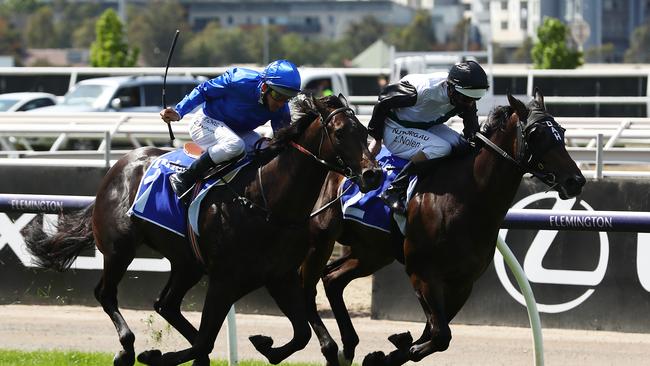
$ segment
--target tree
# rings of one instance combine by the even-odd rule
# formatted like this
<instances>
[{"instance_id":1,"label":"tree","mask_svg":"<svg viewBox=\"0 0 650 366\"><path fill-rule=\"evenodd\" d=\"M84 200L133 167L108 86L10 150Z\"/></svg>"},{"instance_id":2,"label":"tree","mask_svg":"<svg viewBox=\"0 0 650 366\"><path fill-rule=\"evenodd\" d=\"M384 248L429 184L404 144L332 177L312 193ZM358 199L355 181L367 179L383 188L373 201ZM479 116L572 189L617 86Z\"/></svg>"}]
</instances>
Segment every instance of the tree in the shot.
<instances>
[{"instance_id":1,"label":"tree","mask_svg":"<svg viewBox=\"0 0 650 366\"><path fill-rule=\"evenodd\" d=\"M547 17L537 31L538 40L533 47L531 53L532 58L535 68L544 69L573 69L583 64L582 52L569 48L567 44L567 39L569 31L567 27L557 18Z\"/></svg>"},{"instance_id":2,"label":"tree","mask_svg":"<svg viewBox=\"0 0 650 366\"><path fill-rule=\"evenodd\" d=\"M428 51L434 48L437 43L436 37L431 18L428 12L424 11L418 11L410 24L402 29L400 33L400 38L396 45L401 51Z\"/></svg>"},{"instance_id":3,"label":"tree","mask_svg":"<svg viewBox=\"0 0 650 366\"><path fill-rule=\"evenodd\" d=\"M531 53L533 45L533 41L530 37L526 37L520 46L514 52L512 56L512 61L519 63L532 63Z\"/></svg>"},{"instance_id":4,"label":"tree","mask_svg":"<svg viewBox=\"0 0 650 366\"><path fill-rule=\"evenodd\" d=\"M630 42L630 47L625 51L624 58L624 62L629 63L645 63L650 62L650 24L645 24L635 29Z\"/></svg>"},{"instance_id":5,"label":"tree","mask_svg":"<svg viewBox=\"0 0 650 366\"><path fill-rule=\"evenodd\" d=\"M447 45L447 50L480 50L481 48L480 40L477 36L476 30L472 26L470 18L463 18L457 22L448 38Z\"/></svg>"},{"instance_id":6,"label":"tree","mask_svg":"<svg viewBox=\"0 0 650 366\"><path fill-rule=\"evenodd\" d=\"M74 29L70 45L75 48L90 48L92 44L95 40L95 28L97 19L87 19Z\"/></svg>"},{"instance_id":7,"label":"tree","mask_svg":"<svg viewBox=\"0 0 650 366\"><path fill-rule=\"evenodd\" d=\"M246 43L244 40L246 32L236 28L232 29L222 29L217 22L210 22L203 30L187 41L179 58L177 64L185 66L224 66L235 63L246 63L255 62L254 56L251 55Z\"/></svg>"},{"instance_id":8,"label":"tree","mask_svg":"<svg viewBox=\"0 0 650 366\"><path fill-rule=\"evenodd\" d=\"M122 24L114 10L109 8L100 17L96 24L96 40L92 43L90 53L90 62L92 66L99 67L118 67L135 66L139 50L136 48L131 49L124 39L124 33Z\"/></svg>"},{"instance_id":9,"label":"tree","mask_svg":"<svg viewBox=\"0 0 650 366\"><path fill-rule=\"evenodd\" d=\"M0 15L0 55L10 55L14 57L15 64L20 65L22 61L24 50L20 34L14 27L6 17Z\"/></svg>"},{"instance_id":10,"label":"tree","mask_svg":"<svg viewBox=\"0 0 650 366\"><path fill-rule=\"evenodd\" d=\"M605 43L598 47L593 47L585 51L585 55L584 55L586 62L597 63L610 63L615 62L615 53L616 49L613 43Z\"/></svg>"},{"instance_id":11,"label":"tree","mask_svg":"<svg viewBox=\"0 0 650 366\"><path fill-rule=\"evenodd\" d=\"M52 48L56 47L56 35L53 21L54 15L51 7L44 6L39 8L36 12L28 17L26 28L26 38L28 46L34 48Z\"/></svg>"},{"instance_id":12,"label":"tree","mask_svg":"<svg viewBox=\"0 0 650 366\"><path fill-rule=\"evenodd\" d=\"M64 2L59 4L54 4L55 13L59 15L60 20L54 25L58 40L57 45L62 48L76 47L77 48L89 48L91 44L95 39L95 25L99 17L102 13L102 10L98 4L90 4L68 3Z\"/></svg>"},{"instance_id":13,"label":"tree","mask_svg":"<svg viewBox=\"0 0 650 366\"><path fill-rule=\"evenodd\" d=\"M181 31L176 47L176 51L184 49L185 43L191 40L192 34L188 25L185 8L176 0L171 1L148 1L144 7L129 7L128 38L131 43L138 46L142 51L142 56L144 63L148 66L164 66L167 58L167 53L170 48L173 36L177 29ZM183 58L179 56L179 61Z\"/></svg>"},{"instance_id":14,"label":"tree","mask_svg":"<svg viewBox=\"0 0 650 366\"><path fill-rule=\"evenodd\" d=\"M384 36L386 30L384 25L373 16L364 16L359 23L351 23L349 27L345 32L343 38L344 43L348 44L353 56L358 54L376 41Z\"/></svg>"}]
</instances>

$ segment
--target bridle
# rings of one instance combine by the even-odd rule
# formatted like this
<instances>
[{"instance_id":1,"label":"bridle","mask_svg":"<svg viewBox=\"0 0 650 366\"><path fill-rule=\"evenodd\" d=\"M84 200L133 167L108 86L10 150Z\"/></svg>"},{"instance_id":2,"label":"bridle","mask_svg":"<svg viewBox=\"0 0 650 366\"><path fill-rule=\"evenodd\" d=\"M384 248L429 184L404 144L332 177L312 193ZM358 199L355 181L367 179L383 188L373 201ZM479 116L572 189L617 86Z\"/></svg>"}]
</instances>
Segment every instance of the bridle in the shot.
<instances>
[{"instance_id":1,"label":"bridle","mask_svg":"<svg viewBox=\"0 0 650 366\"><path fill-rule=\"evenodd\" d=\"M336 172L350 179L356 179L359 175L353 173L352 168L345 162L340 153L340 149L334 143L327 129L327 127L335 115L341 113L345 113L351 118L360 125L359 121L351 108L347 106L334 109L325 119L319 114L321 126L321 138L318 150L317 155L297 143L293 141L290 142L290 145L302 153L311 157L318 163L326 167L328 170ZM336 165L316 156L320 155L325 136L327 136L330 144L334 150L336 157L335 155ZM351 112L348 114L345 112Z\"/></svg>"},{"instance_id":2,"label":"bridle","mask_svg":"<svg viewBox=\"0 0 650 366\"><path fill-rule=\"evenodd\" d=\"M354 174L351 167L345 161L341 155L340 150L329 135L327 127L334 117L340 113L346 113L357 124L361 126L360 122L350 107L345 106L336 109L329 113L325 118L319 113L321 129L321 137L317 153L318 155L313 153L298 143L291 141L290 145L300 152L312 158L319 164L325 166L328 170L336 172L350 179L355 180L361 175ZM263 203L263 207L257 204L245 197L238 195L238 200L246 207L260 209L266 213L266 221L269 222L271 218L271 211L268 207L268 201L265 194L262 179L262 170L263 166L259 166L257 173L257 178ZM336 164L333 164L319 157L324 141L326 135L335 153ZM340 199L340 197L348 190L346 189L336 198L318 209L309 215L306 219L311 218L321 213L332 204Z\"/></svg>"},{"instance_id":3,"label":"bridle","mask_svg":"<svg viewBox=\"0 0 650 366\"><path fill-rule=\"evenodd\" d=\"M517 167L524 173L528 173L540 180L552 189L559 184L554 173L544 171L544 165L538 157L545 154L550 149L557 144L564 144L563 134L565 130L555 121L553 117L542 111L534 110L526 120L519 120L517 124L517 149L516 156L513 158L505 151L488 139L484 131L478 132L476 135L487 147ZM528 142L531 133L540 126L545 126L551 129L555 138L555 143L539 148L532 149ZM482 130L486 130L486 124Z\"/></svg>"}]
</instances>

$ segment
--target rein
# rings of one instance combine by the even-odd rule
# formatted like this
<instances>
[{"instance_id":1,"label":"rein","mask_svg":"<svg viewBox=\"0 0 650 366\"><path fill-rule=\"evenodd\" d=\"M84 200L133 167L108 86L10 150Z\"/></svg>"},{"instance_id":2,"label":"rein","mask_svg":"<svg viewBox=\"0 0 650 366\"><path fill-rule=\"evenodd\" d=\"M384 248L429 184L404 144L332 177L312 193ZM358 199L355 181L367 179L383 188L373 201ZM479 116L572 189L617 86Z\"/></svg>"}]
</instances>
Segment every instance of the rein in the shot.
<instances>
[{"instance_id":1,"label":"rein","mask_svg":"<svg viewBox=\"0 0 650 366\"><path fill-rule=\"evenodd\" d=\"M550 187L549 189L551 189L557 185L556 178L553 173L545 173L538 169L532 168L529 164L532 158L532 153L526 164L521 163L528 151L528 149L525 137L525 132L533 125L540 121L536 121L530 126L524 128L524 122L519 121L517 125L517 131L518 159L514 158L490 140L481 132L476 133L476 136L490 149L506 160L511 163L524 173L527 173L538 179Z\"/></svg>"},{"instance_id":2,"label":"rein","mask_svg":"<svg viewBox=\"0 0 650 366\"><path fill-rule=\"evenodd\" d=\"M330 135L327 132L327 126L332 119L336 114L343 113L348 111L352 112L352 116L355 120L355 122L360 123L354 114L353 110L349 107L340 107L331 112L324 120L320 115L322 128L321 137L321 141L318 150L319 154L322 147L324 136L327 136L331 146L335 150L337 165L330 163L320 158L304 147L293 141L290 142L290 145L302 153L311 157L320 164L326 167L329 171L334 171L351 179L358 178L353 173L351 169L338 152L336 146L333 142Z\"/></svg>"},{"instance_id":3,"label":"rein","mask_svg":"<svg viewBox=\"0 0 650 366\"><path fill-rule=\"evenodd\" d=\"M321 142L318 151L320 152L323 142L325 136L327 136L333 149L336 151L336 158L338 165L333 164L320 158L307 149L295 142L291 140L290 145L300 152L312 158L318 163L326 167L328 170L336 172L348 178L353 179L358 177L358 175L353 174L352 170L338 152L336 146L333 142L327 131L327 126L334 116L339 113L350 111L356 122L360 123L354 114L353 110L348 107L342 107L334 110L324 119L320 116L320 120L322 128ZM257 209L265 213L265 220L270 223L272 212L268 206L268 202L262 181L262 170L263 166L259 166L257 172L257 178L263 203L263 207L233 190L224 180L225 187L226 185L236 197L235 200L240 202L243 206L252 209ZM303 220L288 224L298 225L319 214L341 198L352 186L351 184L349 187L342 191L340 195L334 199L310 214Z\"/></svg>"}]
</instances>

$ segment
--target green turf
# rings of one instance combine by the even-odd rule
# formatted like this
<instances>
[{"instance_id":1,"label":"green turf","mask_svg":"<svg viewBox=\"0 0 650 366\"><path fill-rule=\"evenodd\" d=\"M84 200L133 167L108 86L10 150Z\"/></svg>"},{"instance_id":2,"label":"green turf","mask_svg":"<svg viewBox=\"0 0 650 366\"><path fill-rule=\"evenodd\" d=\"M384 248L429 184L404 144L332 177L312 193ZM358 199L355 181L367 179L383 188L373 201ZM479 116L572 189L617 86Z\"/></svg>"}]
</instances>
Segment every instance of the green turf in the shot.
<instances>
[{"instance_id":1,"label":"green turf","mask_svg":"<svg viewBox=\"0 0 650 366\"><path fill-rule=\"evenodd\" d=\"M108 353L90 353L71 351L36 351L0 350L0 366L73 366L77 365L82 366L101 366L112 365L112 361L113 355ZM245 360L238 363L242 366L259 366L268 365L268 363L263 361L249 361ZM316 366L321 364L315 363L283 363L280 365L295 366ZM217 366L226 366L229 364L224 360L213 360L210 365ZM190 361L183 365L191 365ZM141 364L136 361L136 366Z\"/></svg>"}]
</instances>

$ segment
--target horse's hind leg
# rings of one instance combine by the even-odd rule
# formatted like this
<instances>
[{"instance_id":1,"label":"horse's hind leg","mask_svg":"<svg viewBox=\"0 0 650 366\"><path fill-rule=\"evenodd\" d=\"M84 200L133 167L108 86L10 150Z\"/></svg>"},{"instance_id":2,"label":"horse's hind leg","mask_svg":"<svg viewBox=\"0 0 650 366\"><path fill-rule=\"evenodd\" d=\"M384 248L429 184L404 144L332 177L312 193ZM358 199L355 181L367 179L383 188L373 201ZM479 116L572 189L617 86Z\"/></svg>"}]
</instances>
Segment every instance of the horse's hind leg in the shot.
<instances>
[{"instance_id":1,"label":"horse's hind leg","mask_svg":"<svg viewBox=\"0 0 650 366\"><path fill-rule=\"evenodd\" d=\"M180 262L172 261L172 266L169 279L159 298L154 305L154 309L192 345L198 333L197 329L182 315L180 307L183 299L186 294L201 278L203 273L197 266L186 261ZM194 362L194 365L209 365L209 355L208 354Z\"/></svg>"},{"instance_id":2,"label":"horse's hind leg","mask_svg":"<svg viewBox=\"0 0 650 366\"><path fill-rule=\"evenodd\" d=\"M94 295L112 321L117 331L123 349L116 354L113 361L114 366L132 366L135 362L135 356L134 347L135 337L119 310L117 298L117 288L118 284L123 277L126 271L128 266L134 258L135 254L134 246L124 240L125 245L115 244L114 248L120 247L125 250L112 251L104 253L104 268L101 279L95 288Z\"/></svg>"},{"instance_id":3,"label":"horse's hind leg","mask_svg":"<svg viewBox=\"0 0 650 366\"><path fill-rule=\"evenodd\" d=\"M359 342L358 336L354 328L343 297L343 292L345 288L352 280L369 275L393 261L391 257L375 256L371 261L370 257L357 258L352 256L359 254L355 247L350 256L340 259L336 262L337 266L329 265L322 279L326 294L339 328L343 345L343 355L347 361L351 362L354 356L355 349Z\"/></svg>"},{"instance_id":4,"label":"horse's hind leg","mask_svg":"<svg viewBox=\"0 0 650 366\"><path fill-rule=\"evenodd\" d=\"M285 359L297 351L303 349L308 343L311 337L311 330L307 321L306 312L302 289L299 283L299 278L298 273L294 271L290 271L286 276L275 281L267 283L266 287L282 312L287 316L291 323L293 328L293 336L291 340L284 345L279 347L272 347L273 342L272 338L260 335L252 336L249 338L257 350L265 356L271 364L277 364Z\"/></svg>"}]
</instances>

